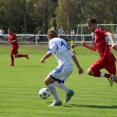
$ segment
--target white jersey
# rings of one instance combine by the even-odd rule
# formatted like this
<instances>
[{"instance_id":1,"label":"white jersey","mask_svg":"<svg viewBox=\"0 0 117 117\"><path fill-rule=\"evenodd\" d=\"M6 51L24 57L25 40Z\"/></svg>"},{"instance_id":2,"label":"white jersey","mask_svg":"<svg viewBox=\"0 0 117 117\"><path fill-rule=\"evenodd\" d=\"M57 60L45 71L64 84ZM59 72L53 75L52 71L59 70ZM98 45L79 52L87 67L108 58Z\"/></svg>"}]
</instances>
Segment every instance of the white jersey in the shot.
<instances>
[{"instance_id":1,"label":"white jersey","mask_svg":"<svg viewBox=\"0 0 117 117\"><path fill-rule=\"evenodd\" d=\"M3 36L4 35L4 31L2 30L0 30L0 36Z\"/></svg>"},{"instance_id":2,"label":"white jersey","mask_svg":"<svg viewBox=\"0 0 117 117\"><path fill-rule=\"evenodd\" d=\"M64 39L58 38L54 38L50 40L49 43L49 48L48 52L49 52L55 55L55 57L57 60L59 65L71 65L69 64L73 65L72 58L73 54L70 50L70 46L69 45Z\"/></svg>"}]
</instances>

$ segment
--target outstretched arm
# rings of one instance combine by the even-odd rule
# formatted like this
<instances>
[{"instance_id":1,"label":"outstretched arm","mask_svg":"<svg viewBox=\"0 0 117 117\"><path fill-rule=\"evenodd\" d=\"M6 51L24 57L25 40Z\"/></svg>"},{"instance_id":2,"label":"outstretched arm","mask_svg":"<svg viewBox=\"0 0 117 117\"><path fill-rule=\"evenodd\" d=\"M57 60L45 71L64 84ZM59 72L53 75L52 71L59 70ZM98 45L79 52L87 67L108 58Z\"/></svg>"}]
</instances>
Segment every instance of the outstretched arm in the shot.
<instances>
[{"instance_id":1,"label":"outstretched arm","mask_svg":"<svg viewBox=\"0 0 117 117\"><path fill-rule=\"evenodd\" d=\"M111 41L112 45L112 49L117 50L117 44L116 46L114 38L112 34L113 33L107 32L106 34L109 38Z\"/></svg>"},{"instance_id":2,"label":"outstretched arm","mask_svg":"<svg viewBox=\"0 0 117 117\"><path fill-rule=\"evenodd\" d=\"M83 70L80 65L75 55L73 55L72 58L75 64L78 69L78 71L79 75L83 73Z\"/></svg>"},{"instance_id":3,"label":"outstretched arm","mask_svg":"<svg viewBox=\"0 0 117 117\"><path fill-rule=\"evenodd\" d=\"M97 49L97 47L93 45L89 45L87 44L83 41L80 43L85 47L91 50L96 51Z\"/></svg>"},{"instance_id":4,"label":"outstretched arm","mask_svg":"<svg viewBox=\"0 0 117 117\"><path fill-rule=\"evenodd\" d=\"M41 60L41 63L45 63L45 59L49 58L52 54L52 53L47 52L43 57Z\"/></svg>"}]
</instances>

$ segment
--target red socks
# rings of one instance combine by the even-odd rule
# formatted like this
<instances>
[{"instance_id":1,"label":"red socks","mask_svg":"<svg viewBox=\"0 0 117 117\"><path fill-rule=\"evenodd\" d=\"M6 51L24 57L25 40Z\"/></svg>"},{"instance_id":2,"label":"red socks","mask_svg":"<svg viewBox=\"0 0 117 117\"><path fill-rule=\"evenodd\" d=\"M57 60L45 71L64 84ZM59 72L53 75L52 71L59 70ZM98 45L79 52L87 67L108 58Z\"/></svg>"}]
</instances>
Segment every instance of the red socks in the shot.
<instances>
[{"instance_id":1,"label":"red socks","mask_svg":"<svg viewBox=\"0 0 117 117\"><path fill-rule=\"evenodd\" d=\"M101 72L99 71L94 71L94 76L96 77L100 77Z\"/></svg>"},{"instance_id":2,"label":"red socks","mask_svg":"<svg viewBox=\"0 0 117 117\"><path fill-rule=\"evenodd\" d=\"M26 57L28 55L24 54L18 54L17 57Z\"/></svg>"},{"instance_id":3,"label":"red socks","mask_svg":"<svg viewBox=\"0 0 117 117\"><path fill-rule=\"evenodd\" d=\"M108 78L109 78L111 74L105 74L105 77Z\"/></svg>"},{"instance_id":4,"label":"red socks","mask_svg":"<svg viewBox=\"0 0 117 117\"><path fill-rule=\"evenodd\" d=\"M94 74L95 77L102 77L101 74L101 72L99 71L95 71ZM105 73L103 77L109 78L111 74L107 74Z\"/></svg>"},{"instance_id":5,"label":"red socks","mask_svg":"<svg viewBox=\"0 0 117 117\"><path fill-rule=\"evenodd\" d=\"M18 53L17 58L22 57L26 57L29 61L29 58L27 54L19 54Z\"/></svg>"},{"instance_id":6,"label":"red socks","mask_svg":"<svg viewBox=\"0 0 117 117\"><path fill-rule=\"evenodd\" d=\"M16 58L22 57L26 57L29 61L29 58L27 54L18 54ZM9 56L11 57L11 62L10 66L14 66L14 56L13 55Z\"/></svg>"},{"instance_id":7,"label":"red socks","mask_svg":"<svg viewBox=\"0 0 117 117\"><path fill-rule=\"evenodd\" d=\"M14 65L14 58L15 57L11 56L11 65Z\"/></svg>"}]
</instances>

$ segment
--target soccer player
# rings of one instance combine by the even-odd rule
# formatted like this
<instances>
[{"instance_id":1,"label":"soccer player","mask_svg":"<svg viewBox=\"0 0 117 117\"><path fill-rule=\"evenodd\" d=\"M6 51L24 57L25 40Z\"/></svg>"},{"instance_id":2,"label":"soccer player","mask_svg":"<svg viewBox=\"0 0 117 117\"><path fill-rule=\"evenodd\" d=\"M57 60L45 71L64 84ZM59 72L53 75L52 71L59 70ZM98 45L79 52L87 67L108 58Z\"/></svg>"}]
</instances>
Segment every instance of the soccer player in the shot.
<instances>
[{"instance_id":1,"label":"soccer player","mask_svg":"<svg viewBox=\"0 0 117 117\"><path fill-rule=\"evenodd\" d=\"M71 53L72 51L75 55L76 54L75 49L74 51L75 43L71 38L70 40L70 47ZM68 41L68 40L66 36L62 34L61 36L60 34L60 38L64 39L67 43Z\"/></svg>"},{"instance_id":2,"label":"soccer player","mask_svg":"<svg viewBox=\"0 0 117 117\"><path fill-rule=\"evenodd\" d=\"M83 41L81 43L83 46L89 49L94 51L98 50L99 56L100 54L100 59L96 61L96 62L91 65L87 71L88 75L96 77L104 77L108 79L110 83L110 87L111 86L113 85L113 81L115 81L117 84L116 69L115 62L116 60L114 56L111 52L109 48L109 46L107 42L106 43L106 38L104 37L108 36L111 41L112 45L112 48L115 50L117 50L117 45L115 43L112 33L108 32L105 32L107 31L100 29L102 28L97 28L97 23L95 19L96 18L91 18L86 20L87 24L89 30L93 33L94 33L94 40L93 44L95 45L91 45L87 44ZM100 71L101 69L105 68L109 73L104 73Z\"/></svg>"},{"instance_id":3,"label":"soccer player","mask_svg":"<svg viewBox=\"0 0 117 117\"><path fill-rule=\"evenodd\" d=\"M10 66L14 66L14 56L16 58L23 57L27 58L29 61L29 58L27 54L18 54L18 47L19 49L18 40L18 36L17 38L16 34L13 33L10 27L8 30L8 42L10 42L12 46L12 47L10 52L11 62Z\"/></svg>"},{"instance_id":4,"label":"soccer player","mask_svg":"<svg viewBox=\"0 0 117 117\"><path fill-rule=\"evenodd\" d=\"M51 71L45 79L44 81L46 85L49 89L54 98L54 102L50 105L48 106L58 106L62 105L62 103L56 91L55 85L56 86L57 86L62 89L66 92L66 96L65 103L69 101L74 94L74 91L73 91L66 86L65 87L64 83L69 76L72 72L73 71L73 67L72 58L77 67L79 75L80 74L84 73L83 72L83 70L80 65L77 59L70 50L70 46L68 44L65 40L58 37L57 38L57 34L56 31L52 28L50 29L49 29L47 33L47 37L49 42L48 46L49 46L48 52L42 57L41 62L41 63L45 63L45 60L50 57L50 56L54 54L56 59L57 59L58 63L58 65L55 69Z\"/></svg>"},{"instance_id":5,"label":"soccer player","mask_svg":"<svg viewBox=\"0 0 117 117\"><path fill-rule=\"evenodd\" d=\"M74 49L75 47L75 43L71 38L70 40L70 46L71 50L75 55L76 53Z\"/></svg>"}]
</instances>

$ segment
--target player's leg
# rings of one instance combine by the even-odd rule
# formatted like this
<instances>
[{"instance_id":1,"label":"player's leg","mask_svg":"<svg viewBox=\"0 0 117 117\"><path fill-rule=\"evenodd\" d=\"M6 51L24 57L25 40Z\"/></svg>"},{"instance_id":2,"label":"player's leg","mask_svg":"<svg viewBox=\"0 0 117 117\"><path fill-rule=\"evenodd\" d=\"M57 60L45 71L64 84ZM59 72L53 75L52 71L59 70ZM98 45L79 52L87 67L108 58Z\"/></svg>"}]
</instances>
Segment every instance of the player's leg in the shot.
<instances>
[{"instance_id":1,"label":"player's leg","mask_svg":"<svg viewBox=\"0 0 117 117\"><path fill-rule=\"evenodd\" d=\"M73 44L72 49L72 51L75 55L76 53L74 49L75 46Z\"/></svg>"},{"instance_id":2,"label":"player's leg","mask_svg":"<svg viewBox=\"0 0 117 117\"><path fill-rule=\"evenodd\" d=\"M110 56L110 59L108 56L108 60L104 62L103 62L99 60L97 61L92 65L90 67L87 71L88 75L95 76L96 77L100 77L98 78L103 77L104 77L108 79L110 83L110 86L114 85L113 84L114 74L116 74L115 60L114 60L112 56L112 60ZM110 73L106 73L100 72L101 68L102 70L104 68Z\"/></svg>"},{"instance_id":3,"label":"player's leg","mask_svg":"<svg viewBox=\"0 0 117 117\"><path fill-rule=\"evenodd\" d=\"M15 58L25 57L29 60L28 54L18 54L18 50L19 46L15 46L14 49L14 54L15 52L14 56L15 54Z\"/></svg>"},{"instance_id":4,"label":"player's leg","mask_svg":"<svg viewBox=\"0 0 117 117\"><path fill-rule=\"evenodd\" d=\"M10 54L11 62L9 66L14 66L14 57L12 53Z\"/></svg>"},{"instance_id":5,"label":"player's leg","mask_svg":"<svg viewBox=\"0 0 117 117\"><path fill-rule=\"evenodd\" d=\"M15 57L16 58L24 57L28 59L29 60L28 54L16 54Z\"/></svg>"},{"instance_id":6,"label":"player's leg","mask_svg":"<svg viewBox=\"0 0 117 117\"><path fill-rule=\"evenodd\" d=\"M65 86L63 82L59 82L58 81L54 82L54 84L55 86L60 88L66 92L67 93L71 92L70 91L70 89L66 86Z\"/></svg>"},{"instance_id":7,"label":"player's leg","mask_svg":"<svg viewBox=\"0 0 117 117\"><path fill-rule=\"evenodd\" d=\"M109 59L110 57L110 62L107 63L109 64L105 66L105 69L111 74L108 80L109 80L110 84L111 87L113 85L113 81L117 83L116 69L115 59L114 56L110 56Z\"/></svg>"},{"instance_id":8,"label":"player's leg","mask_svg":"<svg viewBox=\"0 0 117 117\"><path fill-rule=\"evenodd\" d=\"M102 78L107 78L109 80L110 84L111 87L113 84L114 75L113 74L109 74L98 71L100 70L96 71L98 70L94 71L90 69L92 68L89 68L87 71L88 75L97 77Z\"/></svg>"},{"instance_id":9,"label":"player's leg","mask_svg":"<svg viewBox=\"0 0 117 117\"><path fill-rule=\"evenodd\" d=\"M114 74L114 79L113 79L116 84L117 82L117 76L115 75Z\"/></svg>"},{"instance_id":10,"label":"player's leg","mask_svg":"<svg viewBox=\"0 0 117 117\"><path fill-rule=\"evenodd\" d=\"M62 81L58 81L54 82L54 85L60 88L66 92L66 98L64 102L65 102L65 103L69 101L74 94L74 91L73 91L67 87L64 83L71 74L73 70L73 66L71 65L67 65L69 66L63 66L62 70L61 68L61 73L60 71L56 77L58 76L58 80L59 79Z\"/></svg>"},{"instance_id":11,"label":"player's leg","mask_svg":"<svg viewBox=\"0 0 117 117\"><path fill-rule=\"evenodd\" d=\"M99 60L97 61L90 66L87 71L87 73L88 75L101 78L102 77L108 78L112 75L109 73L110 74L106 73L100 72L101 69L105 68L105 63L103 63L103 62Z\"/></svg>"},{"instance_id":12,"label":"player's leg","mask_svg":"<svg viewBox=\"0 0 117 117\"><path fill-rule=\"evenodd\" d=\"M70 89L66 86L65 85L65 84L61 82L61 83L57 81L53 83L55 84L54 85L60 88L66 92L66 98L64 102L65 102L65 103L69 101L74 94L74 91Z\"/></svg>"},{"instance_id":13,"label":"player's leg","mask_svg":"<svg viewBox=\"0 0 117 117\"><path fill-rule=\"evenodd\" d=\"M108 78L110 77L110 74L105 73L99 71L101 70L96 69L98 70L92 70L90 67L87 71L87 73L88 75L96 77L101 77L99 78L103 77Z\"/></svg>"},{"instance_id":14,"label":"player's leg","mask_svg":"<svg viewBox=\"0 0 117 117\"><path fill-rule=\"evenodd\" d=\"M28 54L15 54L15 58L25 57L26 58L29 60Z\"/></svg>"},{"instance_id":15,"label":"player's leg","mask_svg":"<svg viewBox=\"0 0 117 117\"><path fill-rule=\"evenodd\" d=\"M14 47L12 45L10 52L10 56L11 62L9 66L14 66Z\"/></svg>"},{"instance_id":16,"label":"player's leg","mask_svg":"<svg viewBox=\"0 0 117 117\"><path fill-rule=\"evenodd\" d=\"M58 106L62 105L62 104L61 100L60 100L55 87L53 83L56 81L57 80L55 80L49 76L48 75L45 79L45 81L44 81L46 85L50 91L54 98L54 102L50 105L48 106Z\"/></svg>"},{"instance_id":17,"label":"player's leg","mask_svg":"<svg viewBox=\"0 0 117 117\"><path fill-rule=\"evenodd\" d=\"M76 53L73 49L73 53L76 54Z\"/></svg>"},{"instance_id":18,"label":"player's leg","mask_svg":"<svg viewBox=\"0 0 117 117\"><path fill-rule=\"evenodd\" d=\"M110 83L110 86L112 86L114 81L116 84L117 82L117 76L115 74L111 74L111 75L108 79Z\"/></svg>"}]
</instances>

